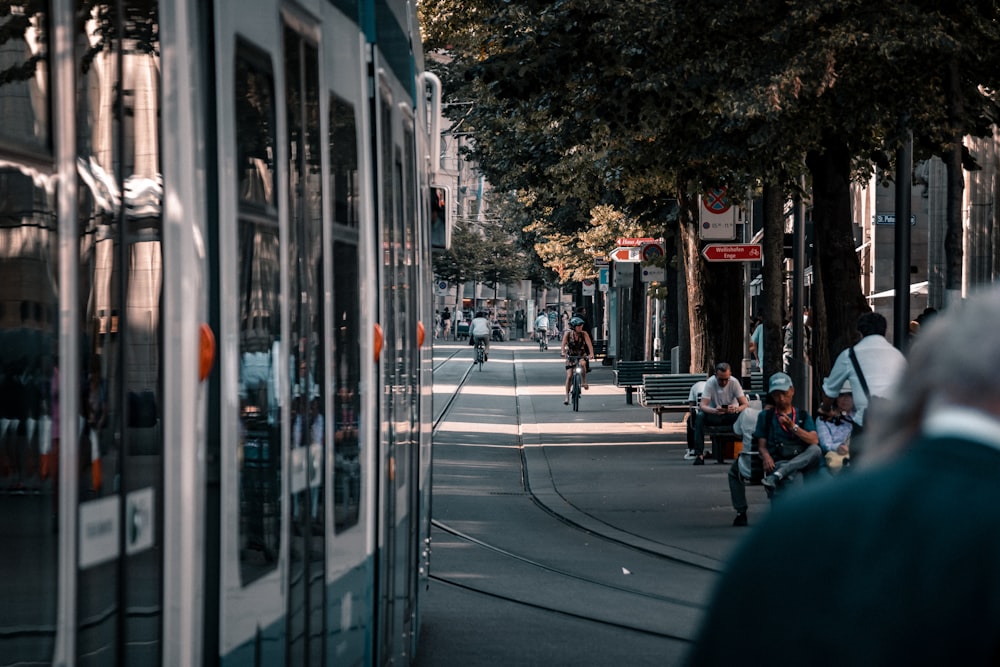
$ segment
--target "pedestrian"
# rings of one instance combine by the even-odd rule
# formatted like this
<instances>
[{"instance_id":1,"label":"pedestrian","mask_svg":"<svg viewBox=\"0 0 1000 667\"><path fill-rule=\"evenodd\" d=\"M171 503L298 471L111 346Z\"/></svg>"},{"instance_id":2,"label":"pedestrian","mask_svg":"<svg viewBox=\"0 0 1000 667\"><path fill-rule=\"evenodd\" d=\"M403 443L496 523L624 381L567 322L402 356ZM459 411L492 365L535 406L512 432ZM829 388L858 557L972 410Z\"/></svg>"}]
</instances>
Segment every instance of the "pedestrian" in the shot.
<instances>
[{"instance_id":1,"label":"pedestrian","mask_svg":"<svg viewBox=\"0 0 1000 667\"><path fill-rule=\"evenodd\" d=\"M1000 388L995 372L1000 366L1000 340L982 335L1000 322L1000 289L993 288L949 309L924 327L886 408L866 433L873 448L864 462L851 473L802 491L792 502L778 504L730 558L686 661L690 667L743 664L751 656L770 665L995 665L1000 657L1000 518L993 510L1000 504ZM739 640L720 641L719 628L738 629Z\"/></svg>"},{"instance_id":2,"label":"pedestrian","mask_svg":"<svg viewBox=\"0 0 1000 667\"><path fill-rule=\"evenodd\" d=\"M850 382L856 413L854 420L857 425L852 460L856 464L859 448L858 437L866 422L866 413L870 407L881 399L892 399L891 394L907 364L904 354L885 339L887 324L885 317L875 312L862 313L856 322L861 339L857 344L842 351L835 361L828 377L823 380L819 415L832 415L833 405L845 382Z\"/></svg>"},{"instance_id":3,"label":"pedestrian","mask_svg":"<svg viewBox=\"0 0 1000 667\"><path fill-rule=\"evenodd\" d=\"M446 305L441 314L441 319L442 337L444 340L448 340L450 334L452 314Z\"/></svg>"}]
</instances>

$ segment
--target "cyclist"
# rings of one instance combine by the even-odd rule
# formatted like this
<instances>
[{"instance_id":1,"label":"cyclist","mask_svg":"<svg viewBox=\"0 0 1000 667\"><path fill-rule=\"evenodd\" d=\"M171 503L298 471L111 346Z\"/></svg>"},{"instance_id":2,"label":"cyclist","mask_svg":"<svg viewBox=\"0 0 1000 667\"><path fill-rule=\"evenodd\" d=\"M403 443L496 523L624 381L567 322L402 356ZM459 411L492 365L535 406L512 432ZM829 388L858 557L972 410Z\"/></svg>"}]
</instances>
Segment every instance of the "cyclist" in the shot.
<instances>
[{"instance_id":1,"label":"cyclist","mask_svg":"<svg viewBox=\"0 0 1000 667\"><path fill-rule=\"evenodd\" d=\"M587 380L587 372L589 368L589 360L594 357L593 346L589 334L583 330L584 320L575 316L569 320L570 330L566 331L562 341L561 354L567 358L566 367L565 395L564 404L569 404L572 375L576 364L581 357L585 360L582 366L582 385L584 389L590 389Z\"/></svg>"},{"instance_id":2,"label":"cyclist","mask_svg":"<svg viewBox=\"0 0 1000 667\"><path fill-rule=\"evenodd\" d=\"M548 316L545 312L541 312L536 319L534 323L534 328L536 332L536 339L540 342L545 341L547 342L549 322Z\"/></svg>"},{"instance_id":3,"label":"cyclist","mask_svg":"<svg viewBox=\"0 0 1000 667\"><path fill-rule=\"evenodd\" d=\"M490 347L490 339L492 331L492 324L483 311L478 311L469 326L469 335L470 345L475 345L478 340L483 340L485 344L486 358L488 358Z\"/></svg>"}]
</instances>

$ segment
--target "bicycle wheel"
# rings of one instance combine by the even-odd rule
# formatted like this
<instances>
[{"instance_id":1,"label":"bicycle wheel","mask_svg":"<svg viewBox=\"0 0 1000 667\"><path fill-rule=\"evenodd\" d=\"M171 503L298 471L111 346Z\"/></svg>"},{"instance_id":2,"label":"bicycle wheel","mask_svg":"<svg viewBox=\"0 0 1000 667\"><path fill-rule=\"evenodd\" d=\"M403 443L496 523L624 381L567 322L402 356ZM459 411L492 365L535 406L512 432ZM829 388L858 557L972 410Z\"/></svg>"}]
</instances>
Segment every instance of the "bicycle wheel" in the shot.
<instances>
[{"instance_id":1,"label":"bicycle wheel","mask_svg":"<svg viewBox=\"0 0 1000 667\"><path fill-rule=\"evenodd\" d=\"M572 411L579 411L579 404L581 393L581 378L578 370L574 370L571 395Z\"/></svg>"}]
</instances>

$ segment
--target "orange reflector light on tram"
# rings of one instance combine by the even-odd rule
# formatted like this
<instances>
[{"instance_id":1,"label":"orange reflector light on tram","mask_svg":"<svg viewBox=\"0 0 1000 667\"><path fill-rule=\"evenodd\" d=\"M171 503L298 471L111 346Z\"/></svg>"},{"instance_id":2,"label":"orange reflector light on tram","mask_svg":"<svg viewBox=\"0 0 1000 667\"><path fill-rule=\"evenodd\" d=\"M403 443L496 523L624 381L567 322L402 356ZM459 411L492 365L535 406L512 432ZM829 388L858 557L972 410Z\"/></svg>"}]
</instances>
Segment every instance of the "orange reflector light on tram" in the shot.
<instances>
[{"instance_id":1,"label":"orange reflector light on tram","mask_svg":"<svg viewBox=\"0 0 1000 667\"><path fill-rule=\"evenodd\" d=\"M425 337L425 328L421 321L417 321L417 339L418 347L422 347L424 343Z\"/></svg>"},{"instance_id":2,"label":"orange reflector light on tram","mask_svg":"<svg viewBox=\"0 0 1000 667\"><path fill-rule=\"evenodd\" d=\"M374 360L377 364L380 360L380 356L384 343L384 335L381 327L378 323L374 323Z\"/></svg>"},{"instance_id":3,"label":"orange reflector light on tram","mask_svg":"<svg viewBox=\"0 0 1000 667\"><path fill-rule=\"evenodd\" d=\"M199 369L199 381L205 381L208 377L214 364L216 349L215 335L207 323L200 324L200 346Z\"/></svg>"}]
</instances>

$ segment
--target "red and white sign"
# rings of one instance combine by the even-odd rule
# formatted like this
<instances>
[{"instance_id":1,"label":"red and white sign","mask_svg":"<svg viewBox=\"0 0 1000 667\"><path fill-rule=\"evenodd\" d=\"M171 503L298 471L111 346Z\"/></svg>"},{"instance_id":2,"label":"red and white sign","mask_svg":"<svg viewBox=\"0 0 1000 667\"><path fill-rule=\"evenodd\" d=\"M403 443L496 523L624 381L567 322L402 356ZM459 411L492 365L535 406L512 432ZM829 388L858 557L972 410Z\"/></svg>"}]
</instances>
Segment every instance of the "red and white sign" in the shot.
<instances>
[{"instance_id":1,"label":"red and white sign","mask_svg":"<svg viewBox=\"0 0 1000 667\"><path fill-rule=\"evenodd\" d=\"M638 247L650 243L656 242L656 239L650 238L618 238L616 241L617 246L622 247Z\"/></svg>"},{"instance_id":2,"label":"red and white sign","mask_svg":"<svg viewBox=\"0 0 1000 667\"><path fill-rule=\"evenodd\" d=\"M703 240L731 241L736 239L736 224L738 212L738 208L732 205L725 188L713 188L700 197L699 216L699 237Z\"/></svg>"},{"instance_id":3,"label":"red and white sign","mask_svg":"<svg viewBox=\"0 0 1000 667\"><path fill-rule=\"evenodd\" d=\"M611 254L611 259L615 262L621 263L628 262L640 262L640 246L634 247L617 247Z\"/></svg>"},{"instance_id":4,"label":"red and white sign","mask_svg":"<svg viewBox=\"0 0 1000 667\"><path fill-rule=\"evenodd\" d=\"M641 261L646 262L652 261L661 257L664 255L664 249L662 244L655 242L646 243L641 246L640 251Z\"/></svg>"},{"instance_id":5,"label":"red and white sign","mask_svg":"<svg viewBox=\"0 0 1000 667\"><path fill-rule=\"evenodd\" d=\"M757 262L761 261L762 255L762 246L758 244L708 244L703 248L702 253L703 257L708 261L713 262Z\"/></svg>"}]
</instances>

